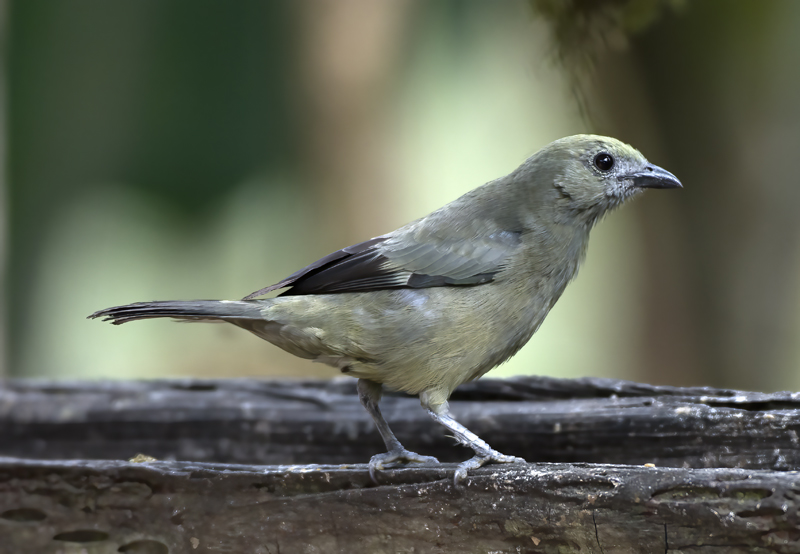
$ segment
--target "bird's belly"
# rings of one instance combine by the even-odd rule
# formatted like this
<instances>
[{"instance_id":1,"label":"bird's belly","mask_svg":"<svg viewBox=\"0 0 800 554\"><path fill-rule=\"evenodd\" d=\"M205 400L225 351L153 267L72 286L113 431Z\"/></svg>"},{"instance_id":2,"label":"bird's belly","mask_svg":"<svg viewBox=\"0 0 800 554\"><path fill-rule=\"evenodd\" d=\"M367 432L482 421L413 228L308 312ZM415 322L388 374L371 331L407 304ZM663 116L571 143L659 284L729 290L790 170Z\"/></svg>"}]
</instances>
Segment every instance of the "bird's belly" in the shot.
<instances>
[{"instance_id":1,"label":"bird's belly","mask_svg":"<svg viewBox=\"0 0 800 554\"><path fill-rule=\"evenodd\" d=\"M478 287L441 287L327 295L312 295L277 298L264 315L285 325L283 336L298 337L294 342L303 344L305 356L336 367L348 375L369 379L412 394L436 388L449 393L460 384L478 377L512 356L530 337L542 321L549 307L533 298L520 298L492 284ZM297 349L293 344L288 348L273 337L261 336L295 354Z\"/></svg>"}]
</instances>

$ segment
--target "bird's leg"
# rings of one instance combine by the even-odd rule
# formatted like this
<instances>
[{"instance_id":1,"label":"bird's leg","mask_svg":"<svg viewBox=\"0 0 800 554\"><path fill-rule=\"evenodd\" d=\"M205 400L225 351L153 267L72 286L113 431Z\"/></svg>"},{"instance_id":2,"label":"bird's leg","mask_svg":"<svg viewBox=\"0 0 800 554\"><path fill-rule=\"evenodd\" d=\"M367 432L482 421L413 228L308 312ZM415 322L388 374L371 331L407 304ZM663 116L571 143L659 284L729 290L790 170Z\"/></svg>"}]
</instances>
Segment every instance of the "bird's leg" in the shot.
<instances>
[{"instance_id":1,"label":"bird's leg","mask_svg":"<svg viewBox=\"0 0 800 554\"><path fill-rule=\"evenodd\" d=\"M447 402L434 405L428 404L425 397L421 395L423 406L431 417L450 431L458 442L473 449L475 453L474 457L458 465L454 477L454 483L457 488L470 471L489 463L526 463L523 458L503 454L493 449L483 440L453 418L449 413L449 407Z\"/></svg>"},{"instance_id":2,"label":"bird's leg","mask_svg":"<svg viewBox=\"0 0 800 554\"><path fill-rule=\"evenodd\" d=\"M388 424L382 415L378 405L382 394L382 388L380 384L364 379L359 379L357 388L360 401L372 418L385 444L387 452L375 455L370 459L369 469L372 480L377 483L374 471L384 469L386 465L394 462L407 463L413 462L418 463L439 463L435 457L423 456L405 449L392 432Z\"/></svg>"}]
</instances>

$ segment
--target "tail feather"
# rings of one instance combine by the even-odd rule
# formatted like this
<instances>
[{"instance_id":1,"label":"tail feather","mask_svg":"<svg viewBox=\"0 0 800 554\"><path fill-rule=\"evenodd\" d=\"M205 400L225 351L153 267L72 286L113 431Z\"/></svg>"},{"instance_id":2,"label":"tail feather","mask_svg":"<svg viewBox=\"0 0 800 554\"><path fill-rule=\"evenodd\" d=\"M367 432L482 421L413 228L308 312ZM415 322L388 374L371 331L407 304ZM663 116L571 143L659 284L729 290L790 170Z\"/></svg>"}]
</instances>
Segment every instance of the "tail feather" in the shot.
<instances>
[{"instance_id":1,"label":"tail feather","mask_svg":"<svg viewBox=\"0 0 800 554\"><path fill-rule=\"evenodd\" d=\"M104 309L91 314L88 318L93 319L99 318L117 325L136 320L154 318L172 318L188 320L225 320L262 319L261 308L262 301L237 301L198 300L194 301L163 301L141 302Z\"/></svg>"}]
</instances>

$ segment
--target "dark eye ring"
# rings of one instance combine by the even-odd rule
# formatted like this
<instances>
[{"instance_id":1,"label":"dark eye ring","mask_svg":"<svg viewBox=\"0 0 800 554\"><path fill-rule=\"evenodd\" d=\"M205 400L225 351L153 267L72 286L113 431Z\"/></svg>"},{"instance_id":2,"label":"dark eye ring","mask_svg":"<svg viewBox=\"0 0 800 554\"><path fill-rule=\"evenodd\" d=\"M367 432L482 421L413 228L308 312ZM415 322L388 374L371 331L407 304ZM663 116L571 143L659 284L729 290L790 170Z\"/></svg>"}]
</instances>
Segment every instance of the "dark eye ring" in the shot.
<instances>
[{"instance_id":1,"label":"dark eye ring","mask_svg":"<svg viewBox=\"0 0 800 554\"><path fill-rule=\"evenodd\" d=\"M606 172L612 169L614 165L614 158L608 153L603 152L596 155L594 159L594 165L601 171Z\"/></svg>"}]
</instances>

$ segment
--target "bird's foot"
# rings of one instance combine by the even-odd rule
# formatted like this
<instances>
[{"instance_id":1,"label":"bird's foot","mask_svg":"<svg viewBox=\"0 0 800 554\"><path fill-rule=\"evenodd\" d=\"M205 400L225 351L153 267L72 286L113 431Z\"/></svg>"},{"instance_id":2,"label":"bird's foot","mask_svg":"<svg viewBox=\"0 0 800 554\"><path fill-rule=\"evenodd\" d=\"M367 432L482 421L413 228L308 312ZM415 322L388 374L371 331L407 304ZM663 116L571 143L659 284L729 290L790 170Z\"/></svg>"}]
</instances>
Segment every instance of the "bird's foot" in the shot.
<instances>
[{"instance_id":1,"label":"bird's foot","mask_svg":"<svg viewBox=\"0 0 800 554\"><path fill-rule=\"evenodd\" d=\"M526 463L526 460L520 457L505 455L493 449L486 451L476 451L476 455L472 458L458 465L455 472L454 481L455 488L461 488L462 481L467 477L468 471L477 469L487 464L494 463Z\"/></svg>"},{"instance_id":2,"label":"bird's foot","mask_svg":"<svg viewBox=\"0 0 800 554\"><path fill-rule=\"evenodd\" d=\"M430 456L424 456L410 451L403 448L399 448L380 454L374 455L369 462L369 472L373 482L377 483L375 472L384 469L389 465L414 463L427 464L438 464L439 462L437 458Z\"/></svg>"}]
</instances>

